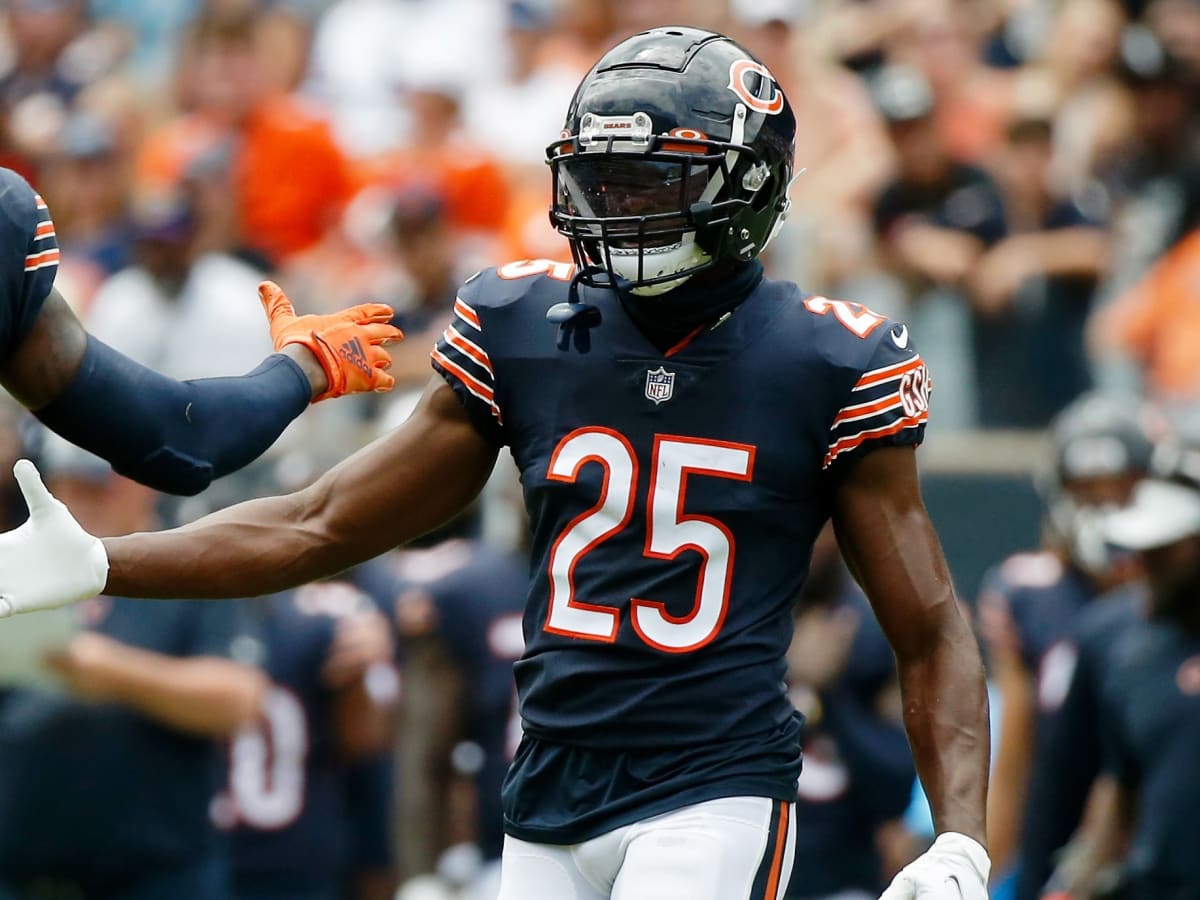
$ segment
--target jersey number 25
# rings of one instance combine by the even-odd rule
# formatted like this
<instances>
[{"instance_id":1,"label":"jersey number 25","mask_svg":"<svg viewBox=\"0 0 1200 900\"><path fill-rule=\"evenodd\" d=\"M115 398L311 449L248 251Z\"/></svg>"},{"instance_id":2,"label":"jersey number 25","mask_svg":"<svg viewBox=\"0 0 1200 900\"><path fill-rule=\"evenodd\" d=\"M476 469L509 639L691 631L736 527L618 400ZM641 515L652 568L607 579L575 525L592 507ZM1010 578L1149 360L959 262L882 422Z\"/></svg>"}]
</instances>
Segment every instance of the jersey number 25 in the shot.
<instances>
[{"instance_id":1,"label":"jersey number 25","mask_svg":"<svg viewBox=\"0 0 1200 900\"><path fill-rule=\"evenodd\" d=\"M671 616L660 601L631 598L632 627L642 640L660 650L679 653L697 650L711 641L721 628L728 604L735 549L733 536L725 525L710 517L683 513L688 476L694 475L750 481L756 449L749 445L657 434L652 454L644 556L668 561L691 549L703 557L692 611L681 617ZM576 564L584 555L628 525L634 508L638 461L630 442L615 430L595 427L579 429L562 438L551 457L548 479L574 483L584 465L594 463L604 467L603 483L597 504L572 520L552 545L549 562L549 608L545 631L565 636L614 643L619 627L619 612L614 608L582 602L576 598L573 574Z\"/></svg>"}]
</instances>

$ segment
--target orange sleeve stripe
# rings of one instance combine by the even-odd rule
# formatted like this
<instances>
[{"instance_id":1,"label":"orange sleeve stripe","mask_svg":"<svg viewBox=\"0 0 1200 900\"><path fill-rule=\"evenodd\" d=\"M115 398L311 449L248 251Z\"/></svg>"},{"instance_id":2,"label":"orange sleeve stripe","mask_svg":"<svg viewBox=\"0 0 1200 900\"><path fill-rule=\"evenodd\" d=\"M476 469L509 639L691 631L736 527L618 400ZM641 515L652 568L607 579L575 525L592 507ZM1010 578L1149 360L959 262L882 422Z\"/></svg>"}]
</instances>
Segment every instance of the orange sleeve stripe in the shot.
<instances>
[{"instance_id":1,"label":"orange sleeve stripe","mask_svg":"<svg viewBox=\"0 0 1200 900\"><path fill-rule=\"evenodd\" d=\"M884 411L893 406L899 401L899 393L892 393L879 400L843 408L834 419L834 426L848 420L862 417Z\"/></svg>"},{"instance_id":2,"label":"orange sleeve stripe","mask_svg":"<svg viewBox=\"0 0 1200 900\"><path fill-rule=\"evenodd\" d=\"M784 801L780 806L780 815L770 872L766 886L764 900L777 900L782 872L782 866L785 853L785 846L789 839L789 820L790 804Z\"/></svg>"},{"instance_id":3,"label":"orange sleeve stripe","mask_svg":"<svg viewBox=\"0 0 1200 900\"><path fill-rule=\"evenodd\" d=\"M49 208L43 198L38 194L34 193L36 208L40 210L45 210Z\"/></svg>"},{"instance_id":4,"label":"orange sleeve stripe","mask_svg":"<svg viewBox=\"0 0 1200 900\"><path fill-rule=\"evenodd\" d=\"M26 255L25 268L27 272L50 264L57 263L60 257L60 251L57 249L51 249L38 253Z\"/></svg>"},{"instance_id":5,"label":"orange sleeve stripe","mask_svg":"<svg viewBox=\"0 0 1200 900\"><path fill-rule=\"evenodd\" d=\"M856 383L853 390L860 390L886 381L898 377L925 364L918 355L911 360L866 373Z\"/></svg>"},{"instance_id":6,"label":"orange sleeve stripe","mask_svg":"<svg viewBox=\"0 0 1200 900\"><path fill-rule=\"evenodd\" d=\"M481 331L481 324L478 316L474 310L472 309L460 299L456 298L454 306L454 312L477 330Z\"/></svg>"},{"instance_id":7,"label":"orange sleeve stripe","mask_svg":"<svg viewBox=\"0 0 1200 900\"><path fill-rule=\"evenodd\" d=\"M486 385L471 375L443 354L435 347L432 352L432 358L442 367L459 380L469 392L489 405L496 419L502 423L501 413L494 399L494 392Z\"/></svg>"},{"instance_id":8,"label":"orange sleeve stripe","mask_svg":"<svg viewBox=\"0 0 1200 900\"><path fill-rule=\"evenodd\" d=\"M823 465L826 468L839 454L853 449L870 439L880 438L890 436L908 428L916 427L928 420L928 411L924 411L915 417L907 417L887 426L865 430L841 439L831 446L826 455Z\"/></svg>"},{"instance_id":9,"label":"orange sleeve stripe","mask_svg":"<svg viewBox=\"0 0 1200 900\"><path fill-rule=\"evenodd\" d=\"M462 336L451 326L444 331L443 337L450 345L472 359L494 377L494 373L489 358L484 350Z\"/></svg>"},{"instance_id":10,"label":"orange sleeve stripe","mask_svg":"<svg viewBox=\"0 0 1200 900\"><path fill-rule=\"evenodd\" d=\"M46 221L38 224L35 233L35 237L40 238L55 235L55 227L53 221Z\"/></svg>"}]
</instances>

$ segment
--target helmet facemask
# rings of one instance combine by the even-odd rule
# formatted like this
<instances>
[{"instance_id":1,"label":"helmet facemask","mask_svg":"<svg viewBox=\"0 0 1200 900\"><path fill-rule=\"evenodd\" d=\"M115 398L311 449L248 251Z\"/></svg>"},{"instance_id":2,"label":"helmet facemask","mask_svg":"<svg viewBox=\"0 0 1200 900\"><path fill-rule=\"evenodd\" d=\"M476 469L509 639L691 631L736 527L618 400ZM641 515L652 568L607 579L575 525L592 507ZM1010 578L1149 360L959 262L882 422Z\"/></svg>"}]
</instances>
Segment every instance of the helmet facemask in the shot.
<instances>
[{"instance_id":1,"label":"helmet facemask","mask_svg":"<svg viewBox=\"0 0 1200 900\"><path fill-rule=\"evenodd\" d=\"M642 297L665 293L732 254L747 261L755 257L775 229L774 218L764 236L736 226L743 213L762 207L755 203L774 175L751 148L740 144L711 141L693 131L678 129L671 135L652 135L649 115L637 113L632 116L606 117L586 114L581 121L580 134L562 138L547 149L553 180L552 224L569 239L576 264L584 271L601 268ZM728 253L728 242L741 240L745 250Z\"/></svg>"}]
</instances>

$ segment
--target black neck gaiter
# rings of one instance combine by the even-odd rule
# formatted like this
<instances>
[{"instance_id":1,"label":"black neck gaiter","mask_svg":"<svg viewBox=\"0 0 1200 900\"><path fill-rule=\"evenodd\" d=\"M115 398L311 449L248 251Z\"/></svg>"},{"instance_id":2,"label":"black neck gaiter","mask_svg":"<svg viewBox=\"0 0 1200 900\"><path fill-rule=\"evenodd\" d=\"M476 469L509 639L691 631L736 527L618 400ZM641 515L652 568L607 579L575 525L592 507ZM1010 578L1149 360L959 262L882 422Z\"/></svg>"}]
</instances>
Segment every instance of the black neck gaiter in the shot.
<instances>
[{"instance_id":1,"label":"black neck gaiter","mask_svg":"<svg viewBox=\"0 0 1200 900\"><path fill-rule=\"evenodd\" d=\"M630 291L618 288L616 292L624 309L638 327L662 351L673 346L698 327L714 321L739 306L752 292L763 278L763 266L757 259L735 269L731 276L710 282L697 284L690 280L677 288L657 296L638 296Z\"/></svg>"}]
</instances>

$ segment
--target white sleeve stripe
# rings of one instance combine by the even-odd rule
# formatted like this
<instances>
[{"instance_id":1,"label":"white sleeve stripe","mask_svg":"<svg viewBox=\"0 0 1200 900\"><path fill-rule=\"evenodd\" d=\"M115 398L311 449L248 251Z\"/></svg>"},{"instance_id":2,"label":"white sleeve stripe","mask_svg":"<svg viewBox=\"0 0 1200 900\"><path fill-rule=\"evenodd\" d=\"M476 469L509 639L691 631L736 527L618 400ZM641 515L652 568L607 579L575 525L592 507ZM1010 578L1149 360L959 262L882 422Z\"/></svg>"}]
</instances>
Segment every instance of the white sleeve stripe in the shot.
<instances>
[{"instance_id":1,"label":"white sleeve stripe","mask_svg":"<svg viewBox=\"0 0 1200 900\"><path fill-rule=\"evenodd\" d=\"M882 400L843 409L836 418L834 424L835 429L847 424L864 420L888 413L903 406L903 401L898 393L887 396Z\"/></svg>"},{"instance_id":2,"label":"white sleeve stripe","mask_svg":"<svg viewBox=\"0 0 1200 900\"><path fill-rule=\"evenodd\" d=\"M444 332L443 336L448 343L460 352L469 357L478 365L494 378L494 374L489 357L485 350L461 334L453 323Z\"/></svg>"},{"instance_id":3,"label":"white sleeve stripe","mask_svg":"<svg viewBox=\"0 0 1200 900\"><path fill-rule=\"evenodd\" d=\"M906 373L916 369L924 364L919 355L915 355L912 359L863 373L851 391L858 391L868 389L900 377Z\"/></svg>"}]
</instances>

